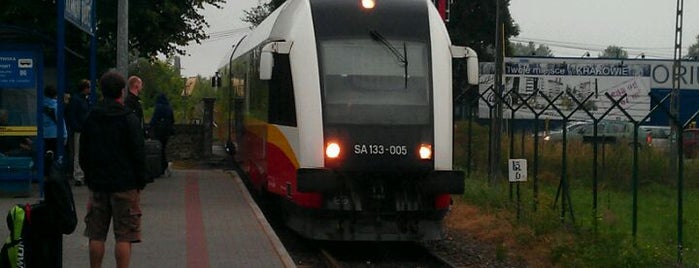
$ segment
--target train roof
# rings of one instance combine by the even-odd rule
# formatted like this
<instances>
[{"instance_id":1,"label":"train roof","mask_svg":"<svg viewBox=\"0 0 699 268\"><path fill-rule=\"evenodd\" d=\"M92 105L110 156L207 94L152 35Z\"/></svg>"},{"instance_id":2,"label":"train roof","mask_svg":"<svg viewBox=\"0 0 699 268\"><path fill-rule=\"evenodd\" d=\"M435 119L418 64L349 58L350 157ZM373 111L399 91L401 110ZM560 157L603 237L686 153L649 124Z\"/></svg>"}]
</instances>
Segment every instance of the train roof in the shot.
<instances>
[{"instance_id":1,"label":"train roof","mask_svg":"<svg viewBox=\"0 0 699 268\"><path fill-rule=\"evenodd\" d=\"M244 38L237 46L233 53L234 58L244 54L250 51L259 45L266 42L286 39L286 34L293 25L294 16L300 16L299 12L311 12L308 8L308 0L289 0L283 4L273 12L247 35ZM305 6L306 10L301 9Z\"/></svg>"},{"instance_id":2,"label":"train roof","mask_svg":"<svg viewBox=\"0 0 699 268\"><path fill-rule=\"evenodd\" d=\"M296 25L299 18L311 16L310 0L288 0L275 10L264 20L249 33L243 37L235 46L229 54L228 52L223 67L230 58L236 58L247 53L260 45L268 42L285 40L288 41L290 32ZM435 7L431 6L430 12L436 14L442 23L439 17ZM441 29L448 36L446 32L446 28ZM315 29L308 29L312 31Z\"/></svg>"}]
</instances>

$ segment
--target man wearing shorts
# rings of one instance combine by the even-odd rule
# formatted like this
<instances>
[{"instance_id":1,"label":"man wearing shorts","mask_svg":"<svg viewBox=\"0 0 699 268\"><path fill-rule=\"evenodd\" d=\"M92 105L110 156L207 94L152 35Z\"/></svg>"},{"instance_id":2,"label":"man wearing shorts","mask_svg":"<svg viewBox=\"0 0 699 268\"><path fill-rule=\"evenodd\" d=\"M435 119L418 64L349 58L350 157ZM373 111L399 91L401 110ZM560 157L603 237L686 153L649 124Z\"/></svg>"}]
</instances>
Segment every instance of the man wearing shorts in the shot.
<instances>
[{"instance_id":1,"label":"man wearing shorts","mask_svg":"<svg viewBox=\"0 0 699 268\"><path fill-rule=\"evenodd\" d=\"M116 244L114 249L117 267L128 267L131 253L131 245L141 241L141 220L140 193L146 183L144 141L144 137L139 118L124 106L121 99L126 82L122 75L111 70L101 77L99 83L104 99L92 108L83 126L80 141L79 160L85 175L85 183L90 191L87 209L85 234L89 239L90 267L101 267L105 251L105 243L110 225L112 222Z\"/></svg>"}]
</instances>

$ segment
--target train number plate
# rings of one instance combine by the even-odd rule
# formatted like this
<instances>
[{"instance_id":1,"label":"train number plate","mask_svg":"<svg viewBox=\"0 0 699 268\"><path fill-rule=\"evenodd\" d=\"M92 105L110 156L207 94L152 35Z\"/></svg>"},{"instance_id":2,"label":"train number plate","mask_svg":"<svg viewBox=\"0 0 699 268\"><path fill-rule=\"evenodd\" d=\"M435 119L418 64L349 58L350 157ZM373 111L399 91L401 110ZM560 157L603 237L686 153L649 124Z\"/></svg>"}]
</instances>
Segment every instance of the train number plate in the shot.
<instances>
[{"instance_id":1,"label":"train number plate","mask_svg":"<svg viewBox=\"0 0 699 268\"><path fill-rule=\"evenodd\" d=\"M399 156L408 154L407 146L403 145L392 145L370 144L355 144L353 150L354 148L354 154L359 155L394 155Z\"/></svg>"}]
</instances>

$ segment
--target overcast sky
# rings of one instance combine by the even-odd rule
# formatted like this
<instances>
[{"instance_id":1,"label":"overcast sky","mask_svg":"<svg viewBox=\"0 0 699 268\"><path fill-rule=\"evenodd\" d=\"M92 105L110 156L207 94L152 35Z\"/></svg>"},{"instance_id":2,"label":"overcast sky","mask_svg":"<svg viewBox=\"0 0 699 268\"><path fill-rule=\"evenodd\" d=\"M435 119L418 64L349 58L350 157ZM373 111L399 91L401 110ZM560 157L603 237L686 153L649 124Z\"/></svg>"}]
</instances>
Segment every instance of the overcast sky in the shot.
<instances>
[{"instance_id":1,"label":"overcast sky","mask_svg":"<svg viewBox=\"0 0 699 268\"><path fill-rule=\"evenodd\" d=\"M567 56L576 57L588 52L594 57L600 54L608 45L622 46L628 53L631 59L643 53L649 58L672 58L674 45L676 1L666 0L511 0L510 12L514 20L520 27L520 35L512 40L525 42L530 41L549 46L556 56ZM242 35L241 29L250 26L240 20L243 16L243 10L248 10L258 4L258 0L229 0L224 9L207 8L202 12L211 26L207 31L213 38L202 43L188 46L186 50L190 55L182 57L182 75L190 76L199 74L206 77L211 76L221 63L224 56ZM688 47L697 42L696 38L699 33L699 0L684 1L683 40L683 54L686 54Z\"/></svg>"},{"instance_id":2,"label":"overcast sky","mask_svg":"<svg viewBox=\"0 0 699 268\"><path fill-rule=\"evenodd\" d=\"M221 64L224 57L231 49L234 43L245 34L245 29L251 25L240 21L244 14L243 10L249 10L253 7L258 5L258 0L228 0L223 9L217 9L207 5L205 9L201 12L205 17L211 27L206 31L212 38L204 41L200 44L193 43L185 48L189 55L181 56L182 76L195 76L199 74L205 77L213 75L215 71Z\"/></svg>"},{"instance_id":3,"label":"overcast sky","mask_svg":"<svg viewBox=\"0 0 699 268\"><path fill-rule=\"evenodd\" d=\"M556 56L580 56L589 51L592 57L598 56L608 45L615 45L624 48L632 59L642 53L649 57L672 58L674 53L675 33L676 1L666 0L511 0L510 12L514 20L520 27L520 35L513 40L543 42L551 48ZM682 36L682 53L686 54L688 46L696 43L699 32L699 0L684 1Z\"/></svg>"}]
</instances>

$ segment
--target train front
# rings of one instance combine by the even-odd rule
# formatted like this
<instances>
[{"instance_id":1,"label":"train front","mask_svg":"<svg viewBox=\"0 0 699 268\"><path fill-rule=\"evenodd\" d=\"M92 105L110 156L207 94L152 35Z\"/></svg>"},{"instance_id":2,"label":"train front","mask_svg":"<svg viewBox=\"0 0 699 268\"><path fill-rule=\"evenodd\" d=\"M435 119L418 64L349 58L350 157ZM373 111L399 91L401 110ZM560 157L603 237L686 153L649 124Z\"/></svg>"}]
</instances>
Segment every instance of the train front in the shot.
<instances>
[{"instance_id":1,"label":"train front","mask_svg":"<svg viewBox=\"0 0 699 268\"><path fill-rule=\"evenodd\" d=\"M439 20L427 6L428 2L419 0L382 0L369 7L360 6L354 1L314 1L311 7L315 31L320 77L325 164L324 168L300 168L297 173L299 193L322 193L319 209L294 214L289 220L289 225L308 238L329 240L367 240L396 241L441 239L443 234L442 221L451 203L450 194L462 194L464 186L463 171L452 171L452 145L453 139L451 74L448 37Z\"/></svg>"}]
</instances>

